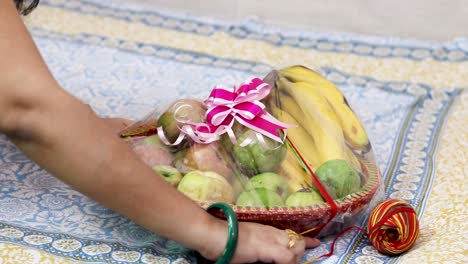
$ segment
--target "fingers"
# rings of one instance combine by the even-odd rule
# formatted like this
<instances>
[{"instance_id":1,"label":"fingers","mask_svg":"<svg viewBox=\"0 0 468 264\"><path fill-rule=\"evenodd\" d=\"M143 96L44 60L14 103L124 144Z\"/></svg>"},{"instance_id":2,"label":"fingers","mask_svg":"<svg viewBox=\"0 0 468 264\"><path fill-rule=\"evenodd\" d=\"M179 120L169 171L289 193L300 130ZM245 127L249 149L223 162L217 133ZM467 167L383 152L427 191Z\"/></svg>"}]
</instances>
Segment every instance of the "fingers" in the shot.
<instances>
[{"instance_id":1,"label":"fingers","mask_svg":"<svg viewBox=\"0 0 468 264\"><path fill-rule=\"evenodd\" d=\"M289 264L293 264L298 262L296 261L303 256L305 245L305 243L299 239L295 240L293 247L288 247L289 241L289 237L288 233L284 230L277 229L268 225L268 230L264 230L274 237L269 241L274 242L273 246L265 247L258 259L262 262L270 263Z\"/></svg>"},{"instance_id":2,"label":"fingers","mask_svg":"<svg viewBox=\"0 0 468 264\"><path fill-rule=\"evenodd\" d=\"M294 257L293 263L298 263L304 254L306 244L305 241L302 236L293 231L289 229L286 229L285 232L287 236L287 242L286 244L288 249L293 253Z\"/></svg>"},{"instance_id":3,"label":"fingers","mask_svg":"<svg viewBox=\"0 0 468 264\"><path fill-rule=\"evenodd\" d=\"M258 256L258 261L265 263L288 264L293 264L297 263L296 261L297 257L292 250L288 249L283 245L278 245L278 244L274 246L270 246L269 248L263 248Z\"/></svg>"},{"instance_id":4,"label":"fingers","mask_svg":"<svg viewBox=\"0 0 468 264\"><path fill-rule=\"evenodd\" d=\"M302 239L301 239L296 242L296 244L290 250L294 255L294 263L299 263L300 260L304 254L305 248L305 241Z\"/></svg>"},{"instance_id":5,"label":"fingers","mask_svg":"<svg viewBox=\"0 0 468 264\"><path fill-rule=\"evenodd\" d=\"M319 246L320 244L320 240L316 239L317 238L303 237L305 242L305 248L314 248Z\"/></svg>"},{"instance_id":6,"label":"fingers","mask_svg":"<svg viewBox=\"0 0 468 264\"><path fill-rule=\"evenodd\" d=\"M304 253L305 249L305 242L300 235L295 232L291 230L284 230L274 229L271 233L275 234L276 239L274 241L276 242L274 247L270 247L262 253L265 253L260 256L260 260L263 262L282 263L286 263L290 264L297 263L302 257Z\"/></svg>"},{"instance_id":7,"label":"fingers","mask_svg":"<svg viewBox=\"0 0 468 264\"><path fill-rule=\"evenodd\" d=\"M258 262L269 263L290 264L299 263L304 254L306 248L316 247L321 243L318 239L306 237L303 237L291 230L290 231L282 230L269 226L251 223L239 222L239 239L236 251L233 260L232 258L233 263L253 263Z\"/></svg>"},{"instance_id":8,"label":"fingers","mask_svg":"<svg viewBox=\"0 0 468 264\"><path fill-rule=\"evenodd\" d=\"M280 246L276 251L276 255L274 259L274 263L289 264L293 264L297 263L297 259L302 257L302 254L298 256L299 255L295 255L299 252L299 250L285 249L284 246Z\"/></svg>"},{"instance_id":9,"label":"fingers","mask_svg":"<svg viewBox=\"0 0 468 264\"><path fill-rule=\"evenodd\" d=\"M285 229L287 230L284 230L286 234L287 240L286 244L288 249L292 252L295 257L295 259L294 263L299 263L299 262L304 254L305 249L307 248L311 248L316 247L320 245L320 240L316 239L317 238L304 237L289 229Z\"/></svg>"}]
</instances>

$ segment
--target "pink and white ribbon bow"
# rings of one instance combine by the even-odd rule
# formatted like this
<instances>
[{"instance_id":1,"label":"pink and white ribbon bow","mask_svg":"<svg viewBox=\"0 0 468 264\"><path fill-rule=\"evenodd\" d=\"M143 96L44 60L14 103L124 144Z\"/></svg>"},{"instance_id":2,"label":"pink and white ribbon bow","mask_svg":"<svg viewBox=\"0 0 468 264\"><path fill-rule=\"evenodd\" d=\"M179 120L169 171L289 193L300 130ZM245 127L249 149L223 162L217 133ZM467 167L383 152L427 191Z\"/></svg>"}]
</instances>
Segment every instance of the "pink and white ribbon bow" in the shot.
<instances>
[{"instance_id":1,"label":"pink and white ribbon bow","mask_svg":"<svg viewBox=\"0 0 468 264\"><path fill-rule=\"evenodd\" d=\"M228 132L233 143L237 143L234 137L232 139L231 128L233 126L234 120L254 131L257 137L264 135L282 144L283 140L278 132L283 131L291 126L281 122L265 111L265 105L259 101L270 93L271 89L270 85L258 78L254 78L237 88L228 89L223 87L215 87L212 91L209 97L205 102L208 108L206 115L206 120L208 124L217 128L223 128L220 132Z\"/></svg>"},{"instance_id":2,"label":"pink and white ribbon bow","mask_svg":"<svg viewBox=\"0 0 468 264\"><path fill-rule=\"evenodd\" d=\"M198 143L210 143L218 140L222 134L227 133L234 144L238 144L233 131L232 127L236 121L250 129L254 132L239 145L242 146L248 145L255 137L265 145L263 135L283 144L285 133L281 136L278 132L294 126L281 122L275 118L265 110L265 105L259 101L270 93L271 89L269 85L258 78L253 78L239 87L230 89L218 86L213 89L208 98L204 101L208 109L205 116L207 123L194 123L185 121L181 128L181 134L177 140L170 145L180 144L185 134ZM164 134L157 133L164 137ZM159 132L163 133L162 128Z\"/></svg>"}]
</instances>

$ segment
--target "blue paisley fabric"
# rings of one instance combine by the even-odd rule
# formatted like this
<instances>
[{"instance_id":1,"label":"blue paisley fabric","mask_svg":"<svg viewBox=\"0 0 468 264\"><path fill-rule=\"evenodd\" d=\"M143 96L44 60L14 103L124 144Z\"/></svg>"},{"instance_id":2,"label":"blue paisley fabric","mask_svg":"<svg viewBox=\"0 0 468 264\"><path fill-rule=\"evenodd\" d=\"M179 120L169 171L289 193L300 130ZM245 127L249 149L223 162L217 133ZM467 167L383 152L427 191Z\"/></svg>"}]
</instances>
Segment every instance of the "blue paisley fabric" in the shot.
<instances>
[{"instance_id":1,"label":"blue paisley fabric","mask_svg":"<svg viewBox=\"0 0 468 264\"><path fill-rule=\"evenodd\" d=\"M234 86L253 76L261 77L278 66L259 61L249 61L154 44L149 44L86 33L69 34L38 25L30 27L34 39L55 77L66 90L90 106L101 116L140 119L153 111L160 111L170 102L179 98L206 98L214 85L220 84ZM192 263L196 261L193 252L173 242L148 231L120 215L100 205L56 179L26 157L4 136L0 134L0 241L33 248L73 260L94 263ZM462 90L457 88L435 89L429 85L410 81L388 81L342 71L325 65L319 69L322 74L340 87L366 127L374 149L376 159L384 178L386 197L408 200L422 217L434 175L434 154L447 117L452 106ZM338 53L351 53L374 58L403 58L417 61L427 58L437 61L468 61L468 53L461 42L446 46L424 43L400 43L380 42L364 37L360 39L345 36L309 35L292 36L276 34L255 27L224 25L156 13L112 8L99 2L75 1L44 1L45 8L54 8L78 13L112 17L124 21L143 21L148 26L207 36L220 32L241 39L263 41L281 47L291 47ZM362 234L349 232L338 241L335 255L317 263L393 263L399 260L378 254ZM321 247L307 251L303 261L327 252L332 238L324 238Z\"/></svg>"}]
</instances>

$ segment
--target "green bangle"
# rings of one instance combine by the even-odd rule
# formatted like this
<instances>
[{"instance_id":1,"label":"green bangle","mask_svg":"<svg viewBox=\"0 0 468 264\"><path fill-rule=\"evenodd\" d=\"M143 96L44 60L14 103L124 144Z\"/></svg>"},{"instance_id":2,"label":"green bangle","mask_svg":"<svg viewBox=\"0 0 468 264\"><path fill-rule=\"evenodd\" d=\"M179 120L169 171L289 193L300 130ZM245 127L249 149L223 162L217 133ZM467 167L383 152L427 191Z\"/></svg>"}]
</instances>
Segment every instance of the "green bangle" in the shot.
<instances>
[{"instance_id":1,"label":"green bangle","mask_svg":"<svg viewBox=\"0 0 468 264\"><path fill-rule=\"evenodd\" d=\"M228 240L222 255L216 262L215 264L229 264L235 252L237 246L238 236L238 222L235 214L231 207L227 204L223 203L215 203L210 205L207 210L214 208L221 209L224 213L226 217L228 224Z\"/></svg>"}]
</instances>

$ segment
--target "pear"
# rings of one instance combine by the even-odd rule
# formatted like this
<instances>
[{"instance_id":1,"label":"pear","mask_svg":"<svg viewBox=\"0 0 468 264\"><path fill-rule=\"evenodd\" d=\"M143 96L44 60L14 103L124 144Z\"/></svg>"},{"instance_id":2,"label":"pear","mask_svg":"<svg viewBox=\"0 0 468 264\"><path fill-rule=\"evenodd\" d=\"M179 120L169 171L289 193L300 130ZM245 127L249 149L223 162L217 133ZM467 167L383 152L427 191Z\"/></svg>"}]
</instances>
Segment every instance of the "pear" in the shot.
<instances>
[{"instance_id":1,"label":"pear","mask_svg":"<svg viewBox=\"0 0 468 264\"><path fill-rule=\"evenodd\" d=\"M183 193L190 198L195 201L202 201L211 203L215 202L219 202L232 203L234 199L233 189L226 179L222 176L214 172L203 171L192 171L185 175L180 182L177 188L179 191Z\"/></svg>"}]
</instances>

